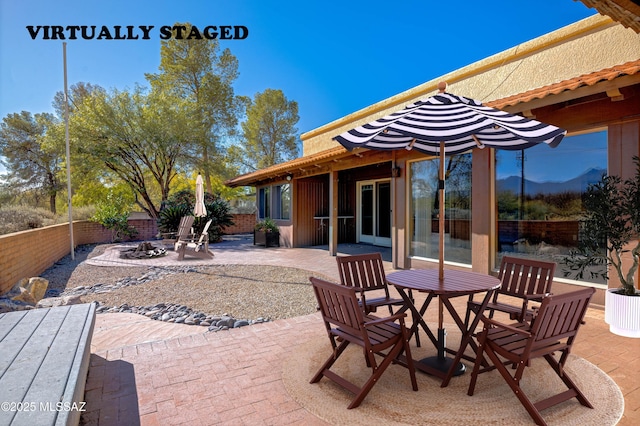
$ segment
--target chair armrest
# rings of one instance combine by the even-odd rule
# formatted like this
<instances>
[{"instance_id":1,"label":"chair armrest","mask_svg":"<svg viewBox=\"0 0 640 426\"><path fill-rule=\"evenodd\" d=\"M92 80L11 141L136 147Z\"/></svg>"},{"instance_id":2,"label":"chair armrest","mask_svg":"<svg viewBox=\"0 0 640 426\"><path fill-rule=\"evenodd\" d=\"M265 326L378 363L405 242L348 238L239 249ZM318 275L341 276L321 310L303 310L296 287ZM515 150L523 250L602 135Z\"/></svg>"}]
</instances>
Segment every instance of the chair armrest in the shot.
<instances>
[{"instance_id":1,"label":"chair armrest","mask_svg":"<svg viewBox=\"0 0 640 426\"><path fill-rule=\"evenodd\" d=\"M365 321L364 326L367 327L379 324L388 323L396 321L396 320L405 318L407 314L403 312L403 313L394 314L394 315L370 321Z\"/></svg>"},{"instance_id":2,"label":"chair armrest","mask_svg":"<svg viewBox=\"0 0 640 426\"><path fill-rule=\"evenodd\" d=\"M481 319L486 325L491 325L496 328L500 328L509 331L527 336L531 336L531 333L525 330L520 329L494 320L493 319L482 316Z\"/></svg>"},{"instance_id":3,"label":"chair armrest","mask_svg":"<svg viewBox=\"0 0 640 426\"><path fill-rule=\"evenodd\" d=\"M520 315L521 316L517 319L520 321L525 321L526 317L526 314L528 306L528 302L531 301L541 302L543 298L549 295L551 295L551 293L546 293L544 294L535 294L523 295L523 302L522 309Z\"/></svg>"},{"instance_id":4,"label":"chair armrest","mask_svg":"<svg viewBox=\"0 0 640 426\"><path fill-rule=\"evenodd\" d=\"M534 294L522 295L523 299L528 300L540 301L545 297L549 296L553 293L545 293L543 294Z\"/></svg>"}]
</instances>

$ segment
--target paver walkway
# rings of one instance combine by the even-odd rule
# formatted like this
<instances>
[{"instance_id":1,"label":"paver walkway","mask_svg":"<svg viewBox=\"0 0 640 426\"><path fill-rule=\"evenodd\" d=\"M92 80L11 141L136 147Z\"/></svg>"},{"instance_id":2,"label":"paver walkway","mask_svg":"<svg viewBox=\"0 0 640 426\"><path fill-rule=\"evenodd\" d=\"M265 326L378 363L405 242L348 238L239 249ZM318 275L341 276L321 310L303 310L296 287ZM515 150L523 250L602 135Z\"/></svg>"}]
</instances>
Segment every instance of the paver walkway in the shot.
<instances>
[{"instance_id":1,"label":"paver walkway","mask_svg":"<svg viewBox=\"0 0 640 426\"><path fill-rule=\"evenodd\" d=\"M282 363L292 344L325 333L320 316L315 314L214 333L204 333L196 326L168 324L131 314L99 314L92 343L92 357L85 395L88 411L82 416L85 425L137 424L156 425L188 424L193 425L289 424L320 425L325 423L303 409L287 394L281 379ZM624 338L609 333L602 309L591 308L587 314L586 322L574 347L574 353L588 360L609 374L621 388L625 398L625 413L620 425L640 425L640 340ZM335 259L323 248L292 249L255 247L246 238L211 246L216 258L204 263L221 264L260 264L290 266L324 274L338 279ZM114 254L107 253L101 257L88 260L91 264L111 264L123 261ZM340 247L340 252L349 253L371 251L378 248L356 245ZM176 265L171 255L152 261ZM435 322L435 313L426 320ZM193 264L200 263L201 259L193 259Z\"/></svg>"}]
</instances>

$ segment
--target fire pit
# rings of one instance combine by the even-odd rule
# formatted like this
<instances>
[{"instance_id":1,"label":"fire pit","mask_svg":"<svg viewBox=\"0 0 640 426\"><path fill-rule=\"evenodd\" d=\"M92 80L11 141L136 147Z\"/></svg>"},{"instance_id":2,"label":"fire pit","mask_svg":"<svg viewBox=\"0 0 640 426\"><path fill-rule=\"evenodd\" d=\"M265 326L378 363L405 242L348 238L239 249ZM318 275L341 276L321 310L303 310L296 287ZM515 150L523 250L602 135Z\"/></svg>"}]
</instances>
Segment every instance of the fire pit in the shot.
<instances>
[{"instance_id":1,"label":"fire pit","mask_svg":"<svg viewBox=\"0 0 640 426\"><path fill-rule=\"evenodd\" d=\"M166 255L166 249L153 246L150 242L142 242L136 247L123 250L120 251L120 258L131 259L146 259L160 257Z\"/></svg>"}]
</instances>

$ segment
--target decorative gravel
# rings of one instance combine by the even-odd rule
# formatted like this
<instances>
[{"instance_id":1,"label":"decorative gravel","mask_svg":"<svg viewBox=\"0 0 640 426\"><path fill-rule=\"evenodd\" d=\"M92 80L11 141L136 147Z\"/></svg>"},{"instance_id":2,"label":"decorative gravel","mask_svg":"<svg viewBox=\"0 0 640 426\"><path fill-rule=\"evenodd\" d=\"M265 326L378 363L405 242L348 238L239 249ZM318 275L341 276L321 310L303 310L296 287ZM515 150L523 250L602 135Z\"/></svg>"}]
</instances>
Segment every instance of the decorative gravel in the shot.
<instances>
[{"instance_id":1,"label":"decorative gravel","mask_svg":"<svg viewBox=\"0 0 640 426\"><path fill-rule=\"evenodd\" d=\"M46 297L80 295L83 303L96 301L104 307L98 311L120 311L131 312L130 307L147 307L142 314L146 314L154 310L153 305L179 306L191 313L213 317L229 317L246 319L250 322L288 318L314 313L317 305L308 277L314 275L308 271L294 268L272 266L234 265L175 267L106 267L87 265L83 260L102 254L106 245L89 245L77 248L74 262L67 256L40 275L50 281Z\"/></svg>"}]
</instances>

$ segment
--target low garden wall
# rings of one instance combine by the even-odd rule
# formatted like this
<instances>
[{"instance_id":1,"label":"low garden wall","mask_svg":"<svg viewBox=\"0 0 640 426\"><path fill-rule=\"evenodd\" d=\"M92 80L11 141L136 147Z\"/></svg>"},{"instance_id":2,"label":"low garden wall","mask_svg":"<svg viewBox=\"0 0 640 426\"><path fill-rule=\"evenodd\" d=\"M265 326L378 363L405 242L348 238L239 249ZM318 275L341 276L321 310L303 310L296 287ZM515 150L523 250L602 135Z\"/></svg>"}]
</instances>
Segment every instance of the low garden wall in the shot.
<instances>
[{"instance_id":1,"label":"low garden wall","mask_svg":"<svg viewBox=\"0 0 640 426\"><path fill-rule=\"evenodd\" d=\"M21 279L37 276L53 265L57 261L70 253L69 223L55 225L13 233L0 236L0 294L7 292ZM73 221L74 242L76 246L85 244L108 243L112 241L112 232L99 224L88 221ZM155 240L159 230L154 219L129 219L129 225L135 227L138 233L135 240ZM255 214L234 215L234 221L237 225L224 229L227 234L252 232L256 222Z\"/></svg>"}]
</instances>

